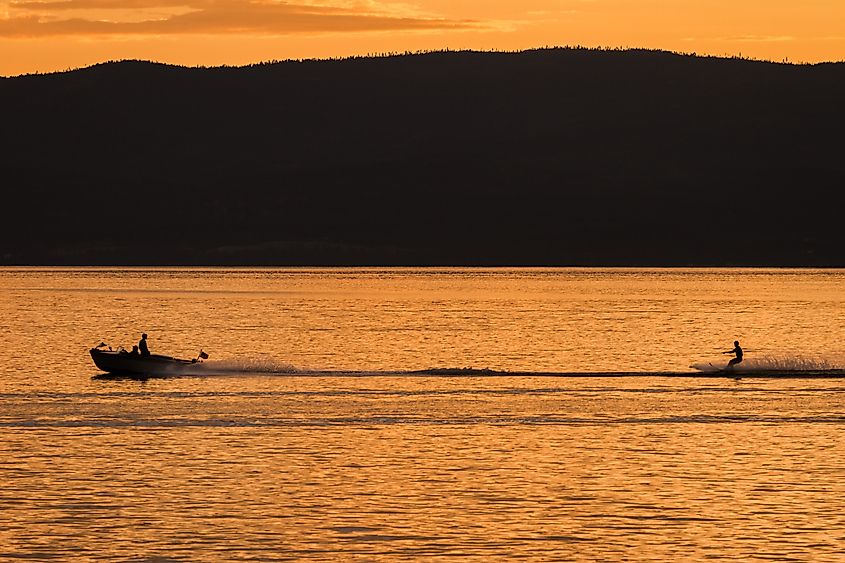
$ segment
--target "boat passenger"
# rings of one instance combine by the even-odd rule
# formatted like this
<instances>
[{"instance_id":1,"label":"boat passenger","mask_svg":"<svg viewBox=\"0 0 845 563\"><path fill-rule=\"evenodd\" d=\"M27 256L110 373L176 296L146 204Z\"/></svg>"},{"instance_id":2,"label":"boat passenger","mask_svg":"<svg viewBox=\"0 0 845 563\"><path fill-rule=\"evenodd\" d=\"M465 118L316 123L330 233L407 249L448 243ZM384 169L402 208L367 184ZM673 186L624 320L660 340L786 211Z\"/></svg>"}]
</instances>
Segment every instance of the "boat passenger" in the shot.
<instances>
[{"instance_id":1,"label":"boat passenger","mask_svg":"<svg viewBox=\"0 0 845 563\"><path fill-rule=\"evenodd\" d=\"M131 350L130 354L135 355L139 355L139 349L137 345L133 345L132 352Z\"/></svg>"},{"instance_id":2,"label":"boat passenger","mask_svg":"<svg viewBox=\"0 0 845 563\"><path fill-rule=\"evenodd\" d=\"M140 341L137 347L139 351L142 356L149 356L150 354L147 343L147 334L143 333Z\"/></svg>"}]
</instances>

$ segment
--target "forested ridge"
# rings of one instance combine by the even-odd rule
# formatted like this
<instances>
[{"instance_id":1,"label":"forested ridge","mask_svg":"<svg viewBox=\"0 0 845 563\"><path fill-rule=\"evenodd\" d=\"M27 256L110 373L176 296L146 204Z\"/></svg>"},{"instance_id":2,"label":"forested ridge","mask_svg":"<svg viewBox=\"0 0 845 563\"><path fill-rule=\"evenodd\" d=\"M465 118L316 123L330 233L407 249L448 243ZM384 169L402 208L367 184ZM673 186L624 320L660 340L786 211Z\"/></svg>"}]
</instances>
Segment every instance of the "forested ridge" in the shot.
<instances>
[{"instance_id":1,"label":"forested ridge","mask_svg":"<svg viewBox=\"0 0 845 563\"><path fill-rule=\"evenodd\" d=\"M189 68L134 61L108 63L69 72L0 79L0 107L5 108L0 137L3 195L0 229L0 264L254 264L682 265L845 266L845 237L841 223L845 170L845 64L795 65L639 51L549 49L514 53L447 52L323 61L291 61L245 67Z\"/></svg>"}]
</instances>

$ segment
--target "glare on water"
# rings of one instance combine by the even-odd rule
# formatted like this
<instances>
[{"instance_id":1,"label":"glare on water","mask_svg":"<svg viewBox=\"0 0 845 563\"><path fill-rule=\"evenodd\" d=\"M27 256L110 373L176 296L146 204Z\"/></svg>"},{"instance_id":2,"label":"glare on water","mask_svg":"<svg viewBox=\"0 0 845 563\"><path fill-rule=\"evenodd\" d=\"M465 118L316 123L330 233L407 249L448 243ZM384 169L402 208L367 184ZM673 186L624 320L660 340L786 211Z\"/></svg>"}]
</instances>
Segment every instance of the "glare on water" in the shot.
<instances>
[{"instance_id":1,"label":"glare on water","mask_svg":"<svg viewBox=\"0 0 845 563\"><path fill-rule=\"evenodd\" d=\"M613 560L722 557L838 561L845 550L845 448L841 441L845 384L840 379L740 380L661 376L667 372L691 372L691 362L723 361L736 338L746 347L748 360L841 368L845 317L845 271L739 270L551 270L395 269L191 270L3 269L0 277L0 557L209 560L302 559L504 558ZM153 351L188 357L205 348L226 376L102 381L86 350L101 341L128 347L147 331ZM521 372L517 375L431 376L413 371L449 367ZM637 372L627 378L544 376L536 373Z\"/></svg>"}]
</instances>

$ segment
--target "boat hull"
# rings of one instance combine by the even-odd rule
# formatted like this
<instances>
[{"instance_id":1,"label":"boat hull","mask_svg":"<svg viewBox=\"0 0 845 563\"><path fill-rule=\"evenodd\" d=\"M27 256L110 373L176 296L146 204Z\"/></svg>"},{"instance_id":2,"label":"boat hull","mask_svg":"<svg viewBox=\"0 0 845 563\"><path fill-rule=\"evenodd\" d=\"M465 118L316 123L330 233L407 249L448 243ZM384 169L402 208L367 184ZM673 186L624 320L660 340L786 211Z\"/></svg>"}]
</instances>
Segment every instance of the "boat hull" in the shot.
<instances>
[{"instance_id":1,"label":"boat hull","mask_svg":"<svg viewBox=\"0 0 845 563\"><path fill-rule=\"evenodd\" d=\"M156 355L143 356L138 354L133 354L122 351L108 351L97 349L91 349L90 354L96 366L102 371L110 374L148 376L178 375L190 372L191 368L198 366L195 361L173 358L168 356Z\"/></svg>"}]
</instances>

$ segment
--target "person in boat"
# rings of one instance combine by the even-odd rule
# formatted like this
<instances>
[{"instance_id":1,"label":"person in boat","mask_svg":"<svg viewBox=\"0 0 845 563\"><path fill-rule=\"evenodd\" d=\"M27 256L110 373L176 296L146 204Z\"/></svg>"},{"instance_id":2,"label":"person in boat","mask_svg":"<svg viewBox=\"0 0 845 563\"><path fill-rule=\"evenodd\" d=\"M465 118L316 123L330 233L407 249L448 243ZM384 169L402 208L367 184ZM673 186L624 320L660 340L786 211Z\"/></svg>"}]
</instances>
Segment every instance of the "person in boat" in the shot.
<instances>
[{"instance_id":1,"label":"person in boat","mask_svg":"<svg viewBox=\"0 0 845 563\"><path fill-rule=\"evenodd\" d=\"M740 345L739 341L734 341L734 349L730 351L724 352L724 354L734 354L735 358L731 359L725 369L733 369L735 365L740 364L743 360L743 351Z\"/></svg>"},{"instance_id":2,"label":"person in boat","mask_svg":"<svg viewBox=\"0 0 845 563\"><path fill-rule=\"evenodd\" d=\"M147 334L143 333L140 341L137 347L139 351L142 356L149 356L150 354L147 343Z\"/></svg>"}]
</instances>

